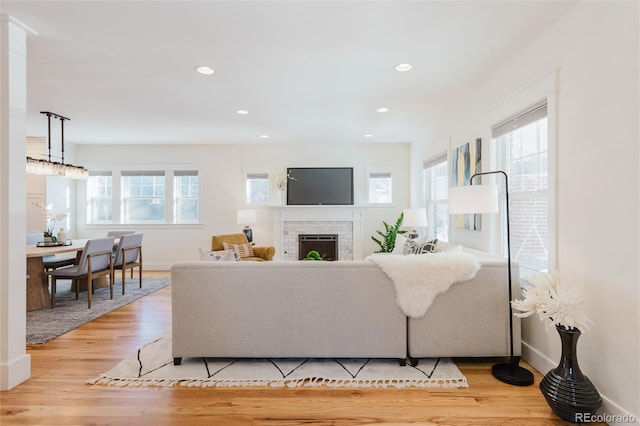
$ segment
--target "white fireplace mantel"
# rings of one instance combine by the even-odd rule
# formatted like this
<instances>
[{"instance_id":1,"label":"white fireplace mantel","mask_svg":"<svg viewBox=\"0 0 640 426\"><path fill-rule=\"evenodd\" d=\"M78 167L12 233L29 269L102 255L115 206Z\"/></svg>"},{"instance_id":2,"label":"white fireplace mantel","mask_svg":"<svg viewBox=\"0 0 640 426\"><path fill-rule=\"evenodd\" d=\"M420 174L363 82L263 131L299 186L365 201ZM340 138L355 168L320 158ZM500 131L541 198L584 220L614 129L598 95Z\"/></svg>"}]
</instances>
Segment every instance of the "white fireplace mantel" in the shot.
<instances>
[{"instance_id":1,"label":"white fireplace mantel","mask_svg":"<svg viewBox=\"0 0 640 426\"><path fill-rule=\"evenodd\" d=\"M363 226L363 208L351 206L284 206L273 208L273 226L274 246L276 250L275 258L279 260L284 260L288 258L286 251L283 247L284 234L287 222L306 222L313 223L313 230L309 233L317 233L318 229L322 230L323 224L347 222L351 224L351 241L349 242L351 255L349 258L342 258L339 260L359 260L363 259L363 240L362 242Z\"/></svg>"}]
</instances>

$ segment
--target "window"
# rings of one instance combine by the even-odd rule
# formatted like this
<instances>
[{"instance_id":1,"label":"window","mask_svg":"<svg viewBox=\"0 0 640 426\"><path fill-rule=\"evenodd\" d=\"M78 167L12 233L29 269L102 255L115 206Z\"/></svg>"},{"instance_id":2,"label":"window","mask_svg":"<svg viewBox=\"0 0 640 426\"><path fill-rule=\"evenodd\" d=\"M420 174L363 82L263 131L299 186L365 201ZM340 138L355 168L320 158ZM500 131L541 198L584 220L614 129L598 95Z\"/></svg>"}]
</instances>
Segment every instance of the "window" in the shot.
<instances>
[{"instance_id":1,"label":"window","mask_svg":"<svg viewBox=\"0 0 640 426\"><path fill-rule=\"evenodd\" d=\"M392 176L390 172L370 172L368 175L368 202L371 204L388 204L392 203Z\"/></svg>"},{"instance_id":2,"label":"window","mask_svg":"<svg viewBox=\"0 0 640 426\"><path fill-rule=\"evenodd\" d=\"M113 210L112 193L113 189L111 172L90 172L89 178L87 184L87 196L88 200L87 207L87 213L90 223L111 223L113 219Z\"/></svg>"},{"instance_id":3,"label":"window","mask_svg":"<svg viewBox=\"0 0 640 426\"><path fill-rule=\"evenodd\" d=\"M269 203L269 177L268 173L247 173L245 181L245 200L247 204L255 204L260 205Z\"/></svg>"},{"instance_id":4,"label":"window","mask_svg":"<svg viewBox=\"0 0 640 426\"><path fill-rule=\"evenodd\" d=\"M165 171L123 171L121 175L122 177L122 215L123 223L156 223L165 221Z\"/></svg>"},{"instance_id":5,"label":"window","mask_svg":"<svg viewBox=\"0 0 640 426\"><path fill-rule=\"evenodd\" d=\"M174 223L197 223L199 220L199 180L197 171L174 171Z\"/></svg>"},{"instance_id":6,"label":"window","mask_svg":"<svg viewBox=\"0 0 640 426\"><path fill-rule=\"evenodd\" d=\"M523 267L542 272L549 272L549 198L547 106L546 101L532 107L494 127L492 133L492 142L498 154L499 161L509 177L510 223L512 258Z\"/></svg>"},{"instance_id":7,"label":"window","mask_svg":"<svg viewBox=\"0 0 640 426\"><path fill-rule=\"evenodd\" d=\"M424 173L424 179L426 192L425 196L427 212L428 226L428 234L430 238L436 238L444 240L448 240L449 229L448 202L448 170L447 156L446 152L423 162Z\"/></svg>"}]
</instances>

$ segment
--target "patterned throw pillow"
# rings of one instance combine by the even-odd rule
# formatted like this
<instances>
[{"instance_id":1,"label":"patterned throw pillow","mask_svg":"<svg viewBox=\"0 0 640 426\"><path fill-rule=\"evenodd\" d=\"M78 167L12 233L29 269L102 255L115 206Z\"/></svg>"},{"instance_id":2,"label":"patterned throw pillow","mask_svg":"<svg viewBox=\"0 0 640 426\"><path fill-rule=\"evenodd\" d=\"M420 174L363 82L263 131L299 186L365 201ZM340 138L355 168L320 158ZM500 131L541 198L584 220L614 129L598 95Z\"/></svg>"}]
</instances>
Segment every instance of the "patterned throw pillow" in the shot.
<instances>
[{"instance_id":1,"label":"patterned throw pillow","mask_svg":"<svg viewBox=\"0 0 640 426\"><path fill-rule=\"evenodd\" d=\"M206 251L200 248L200 260L205 261L239 261L240 257L232 250L222 251Z\"/></svg>"},{"instance_id":2,"label":"patterned throw pillow","mask_svg":"<svg viewBox=\"0 0 640 426\"><path fill-rule=\"evenodd\" d=\"M235 244L223 243L224 250L234 250L241 258L248 257L254 257L254 253L253 248L251 244Z\"/></svg>"},{"instance_id":3,"label":"patterned throw pillow","mask_svg":"<svg viewBox=\"0 0 640 426\"><path fill-rule=\"evenodd\" d=\"M433 253L435 250L437 242L437 239L432 240L424 242L419 240L413 239L407 239L404 250L404 254L408 255L411 254L424 254Z\"/></svg>"}]
</instances>

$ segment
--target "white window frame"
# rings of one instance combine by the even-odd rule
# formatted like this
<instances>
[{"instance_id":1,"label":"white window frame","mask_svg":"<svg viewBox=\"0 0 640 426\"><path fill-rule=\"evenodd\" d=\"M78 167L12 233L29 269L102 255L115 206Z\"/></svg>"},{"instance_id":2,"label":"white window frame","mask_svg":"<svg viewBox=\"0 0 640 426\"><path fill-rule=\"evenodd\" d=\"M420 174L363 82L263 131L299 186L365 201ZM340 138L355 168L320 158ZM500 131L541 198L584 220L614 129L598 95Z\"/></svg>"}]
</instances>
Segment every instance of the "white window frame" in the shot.
<instances>
[{"instance_id":1,"label":"white window frame","mask_svg":"<svg viewBox=\"0 0 640 426\"><path fill-rule=\"evenodd\" d=\"M449 176L449 163L447 155L446 151L423 162L423 179L425 191L425 206L427 210L427 234L430 239L437 238L445 238L449 241L450 219L448 212L448 198ZM435 199L432 191L435 167L441 167L443 164L445 168L445 176L446 182L444 194L444 198ZM447 209L446 219L447 221L447 227L445 235L437 235L436 222L436 209L443 206Z\"/></svg>"},{"instance_id":2,"label":"white window frame","mask_svg":"<svg viewBox=\"0 0 640 426\"><path fill-rule=\"evenodd\" d=\"M547 112L547 161L548 179L547 198L548 206L547 224L548 240L547 271L552 272L558 270L559 266L557 254L557 175L557 98L556 94L557 80L557 73L552 73L522 90L519 94L492 111L493 122L492 129L505 122L505 117L514 118L546 100ZM497 229L497 232L492 233L492 247L498 247L494 251L506 256L507 252L506 235L506 213L503 208L500 213L492 224L492 229ZM491 138L491 170L502 170L505 166L504 161L500 161L498 150L495 148L493 138ZM520 265L520 273L522 277L539 272ZM504 204L504 183L501 179L494 182L500 187L503 206ZM510 190L510 201L517 200L520 196Z\"/></svg>"},{"instance_id":3,"label":"white window frame","mask_svg":"<svg viewBox=\"0 0 640 426\"><path fill-rule=\"evenodd\" d=\"M366 173L366 192L365 196L367 201L367 204L371 206L388 206L393 204L393 189L394 185L393 172L388 169L384 168L378 169L368 169ZM389 201L381 202L372 201L370 197L370 192L375 184L374 179L390 179L389 188Z\"/></svg>"},{"instance_id":4,"label":"white window frame","mask_svg":"<svg viewBox=\"0 0 640 426\"><path fill-rule=\"evenodd\" d=\"M90 173L90 179L94 177L111 177L111 197L103 196L96 196L90 197L92 191L89 189L89 182L87 185L86 212L87 222L93 224L109 224L114 223L114 219L116 214L114 210L114 182L113 173L110 171L94 171ZM111 212L112 216L111 220L95 220L95 200L98 199L105 201L109 200L111 203Z\"/></svg>"},{"instance_id":5,"label":"white window frame","mask_svg":"<svg viewBox=\"0 0 640 426\"><path fill-rule=\"evenodd\" d=\"M260 171L245 171L243 179L243 194L244 204L247 206L257 207L258 206L263 206L271 204L272 193L271 188L273 184L271 181L271 177L268 172ZM264 203L255 203L251 202L251 197L249 184L250 180L265 180L267 185L267 196Z\"/></svg>"},{"instance_id":6,"label":"white window frame","mask_svg":"<svg viewBox=\"0 0 640 426\"><path fill-rule=\"evenodd\" d=\"M173 195L172 185L173 177L173 173L168 173L163 170L126 170L121 172L122 191L120 199L121 223L126 224L145 224L168 223L172 223L173 209L168 206L172 205ZM127 211L130 201L145 200L145 199L154 200L161 200L163 204L163 216L162 220L144 219L131 220L128 216ZM137 196L127 194L127 188L125 184L125 180L134 177L150 177L157 178L163 182L164 193L160 195L155 194L150 196Z\"/></svg>"},{"instance_id":7,"label":"white window frame","mask_svg":"<svg viewBox=\"0 0 640 426\"><path fill-rule=\"evenodd\" d=\"M172 207L173 213L173 223L178 224L186 224L199 223L200 213L200 177L197 170L175 170L173 174L172 184L174 192ZM178 178L187 176L188 177L195 177L198 179L197 186L197 195L195 196L191 195L185 196L180 195L177 187L178 183ZM181 200L195 200L197 205L196 210L197 217L192 220L181 220L179 214L179 205Z\"/></svg>"},{"instance_id":8,"label":"white window frame","mask_svg":"<svg viewBox=\"0 0 640 426\"><path fill-rule=\"evenodd\" d=\"M123 225L136 225L142 227L175 226L182 226L201 225L201 222L177 222L175 218L174 177L174 171L178 170L178 174L186 172L195 173L201 178L200 168L195 165L167 165L148 169L143 166L132 165L124 169L120 169L117 165L113 165L99 168L106 171L100 173L111 173L112 179L112 221L108 222L103 221L97 222L92 220L90 209L89 189L87 184L79 186L78 196L86 200L84 223L86 227L100 227L106 225L114 226ZM124 207L124 189L122 185L123 176L133 173L145 174L155 172L163 172L165 179L164 211L165 217L163 221L131 221L125 222L123 213ZM199 178L198 215L200 221L202 207L201 192L202 183Z\"/></svg>"}]
</instances>

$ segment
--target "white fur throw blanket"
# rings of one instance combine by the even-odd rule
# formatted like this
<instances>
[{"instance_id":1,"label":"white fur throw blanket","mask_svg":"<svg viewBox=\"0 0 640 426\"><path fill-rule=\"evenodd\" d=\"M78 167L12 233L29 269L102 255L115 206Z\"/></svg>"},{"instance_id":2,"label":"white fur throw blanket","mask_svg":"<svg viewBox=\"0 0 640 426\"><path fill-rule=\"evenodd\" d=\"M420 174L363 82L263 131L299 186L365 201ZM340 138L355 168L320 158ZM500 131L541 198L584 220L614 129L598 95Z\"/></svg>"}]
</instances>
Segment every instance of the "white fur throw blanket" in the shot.
<instances>
[{"instance_id":1,"label":"white fur throw blanket","mask_svg":"<svg viewBox=\"0 0 640 426\"><path fill-rule=\"evenodd\" d=\"M373 254L364 259L376 263L393 282L395 287L397 304L406 315L412 318L418 318L424 316L427 310L431 305L436 296L447 291L453 283L473 279L480 267L478 259L471 254L456 252L443 252L434 254L411 255Z\"/></svg>"}]
</instances>

